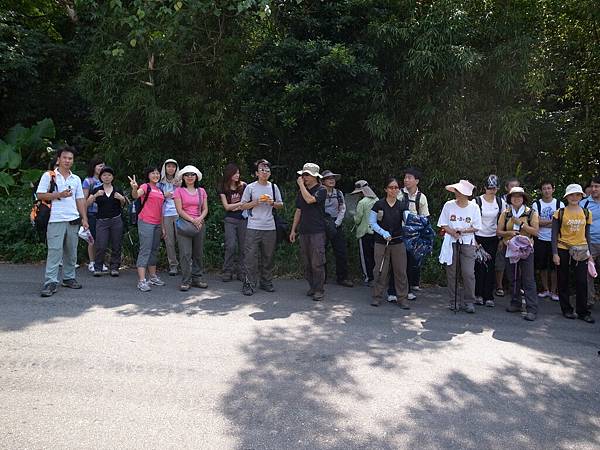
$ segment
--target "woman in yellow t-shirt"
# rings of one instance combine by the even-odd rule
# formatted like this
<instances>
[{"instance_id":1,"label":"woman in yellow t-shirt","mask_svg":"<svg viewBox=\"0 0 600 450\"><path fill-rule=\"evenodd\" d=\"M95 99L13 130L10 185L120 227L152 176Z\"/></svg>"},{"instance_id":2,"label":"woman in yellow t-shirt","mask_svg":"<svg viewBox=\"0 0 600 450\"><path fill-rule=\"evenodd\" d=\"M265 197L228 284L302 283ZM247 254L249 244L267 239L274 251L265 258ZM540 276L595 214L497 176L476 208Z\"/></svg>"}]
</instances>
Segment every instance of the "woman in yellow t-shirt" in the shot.
<instances>
[{"instance_id":1,"label":"woman in yellow t-shirt","mask_svg":"<svg viewBox=\"0 0 600 450\"><path fill-rule=\"evenodd\" d=\"M552 244L553 260L557 268L558 291L561 309L564 317L571 319L578 318L588 323L595 323L587 303L587 260L576 261L570 256L569 249L575 246L587 246L589 242L589 229L592 222L592 213L583 209L578 205L584 194L580 184L569 184L566 189L564 197L567 201L567 206L554 212L552 227ZM571 266L574 270L576 285L576 315L569 301L569 279Z\"/></svg>"}]
</instances>

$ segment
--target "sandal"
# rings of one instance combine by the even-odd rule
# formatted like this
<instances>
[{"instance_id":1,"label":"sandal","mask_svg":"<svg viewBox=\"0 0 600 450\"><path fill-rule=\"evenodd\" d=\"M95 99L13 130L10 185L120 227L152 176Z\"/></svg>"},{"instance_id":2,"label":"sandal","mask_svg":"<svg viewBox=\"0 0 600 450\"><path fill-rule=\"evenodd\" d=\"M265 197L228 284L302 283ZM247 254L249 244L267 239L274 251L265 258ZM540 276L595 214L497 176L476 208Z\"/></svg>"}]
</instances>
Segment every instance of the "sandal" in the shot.
<instances>
[{"instance_id":1,"label":"sandal","mask_svg":"<svg viewBox=\"0 0 600 450\"><path fill-rule=\"evenodd\" d=\"M495 291L495 295L499 297L504 297L505 294L503 289L501 288L497 288Z\"/></svg>"}]
</instances>

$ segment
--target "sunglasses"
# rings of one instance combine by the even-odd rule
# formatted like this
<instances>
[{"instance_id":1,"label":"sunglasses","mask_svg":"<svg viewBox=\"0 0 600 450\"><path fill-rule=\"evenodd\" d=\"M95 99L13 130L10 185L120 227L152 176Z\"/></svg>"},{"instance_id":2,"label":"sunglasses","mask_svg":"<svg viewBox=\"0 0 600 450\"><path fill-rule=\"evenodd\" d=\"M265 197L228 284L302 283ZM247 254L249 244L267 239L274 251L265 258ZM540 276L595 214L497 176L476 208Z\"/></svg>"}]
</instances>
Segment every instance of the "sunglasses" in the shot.
<instances>
[{"instance_id":1,"label":"sunglasses","mask_svg":"<svg viewBox=\"0 0 600 450\"><path fill-rule=\"evenodd\" d=\"M187 173L182 176L187 177L193 177L197 175L194 173Z\"/></svg>"}]
</instances>

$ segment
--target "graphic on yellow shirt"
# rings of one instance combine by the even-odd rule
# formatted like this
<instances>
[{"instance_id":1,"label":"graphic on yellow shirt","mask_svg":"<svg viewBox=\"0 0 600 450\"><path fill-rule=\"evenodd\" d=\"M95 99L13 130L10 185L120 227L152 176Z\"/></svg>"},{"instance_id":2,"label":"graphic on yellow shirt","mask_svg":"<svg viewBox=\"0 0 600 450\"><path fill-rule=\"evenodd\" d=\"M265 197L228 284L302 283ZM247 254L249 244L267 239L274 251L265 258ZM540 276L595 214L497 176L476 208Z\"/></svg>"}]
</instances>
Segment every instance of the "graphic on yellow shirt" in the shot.
<instances>
[{"instance_id":1,"label":"graphic on yellow shirt","mask_svg":"<svg viewBox=\"0 0 600 450\"><path fill-rule=\"evenodd\" d=\"M573 246L584 245L587 243L585 233L585 226L592 223L592 216L591 212L588 212L589 216L586 222L586 216L582 208L578 211L573 212L566 208L564 208L562 223L558 239L558 247L564 249L568 249ZM561 210L556 210L553 215L553 218L559 219Z\"/></svg>"}]
</instances>

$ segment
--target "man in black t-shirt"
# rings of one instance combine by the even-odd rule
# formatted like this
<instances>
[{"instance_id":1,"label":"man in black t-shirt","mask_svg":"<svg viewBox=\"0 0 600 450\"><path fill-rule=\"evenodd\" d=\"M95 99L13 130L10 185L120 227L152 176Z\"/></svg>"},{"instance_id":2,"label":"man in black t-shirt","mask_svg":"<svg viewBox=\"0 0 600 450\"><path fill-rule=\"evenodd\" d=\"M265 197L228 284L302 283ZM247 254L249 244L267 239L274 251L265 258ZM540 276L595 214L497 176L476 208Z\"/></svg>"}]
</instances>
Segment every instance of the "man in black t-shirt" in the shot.
<instances>
[{"instance_id":1,"label":"man in black t-shirt","mask_svg":"<svg viewBox=\"0 0 600 450\"><path fill-rule=\"evenodd\" d=\"M312 296L314 301L324 301L325 265L325 250L326 236L325 211L326 189L318 182L321 177L319 166L313 163L306 163L301 171L296 172L300 175L297 180L299 191L296 201L296 209L290 235L290 242L295 242L297 228L300 235L300 247L306 278L309 284L308 296Z\"/></svg>"}]
</instances>

